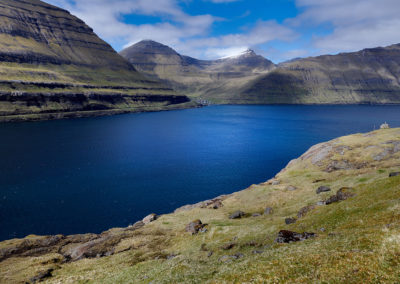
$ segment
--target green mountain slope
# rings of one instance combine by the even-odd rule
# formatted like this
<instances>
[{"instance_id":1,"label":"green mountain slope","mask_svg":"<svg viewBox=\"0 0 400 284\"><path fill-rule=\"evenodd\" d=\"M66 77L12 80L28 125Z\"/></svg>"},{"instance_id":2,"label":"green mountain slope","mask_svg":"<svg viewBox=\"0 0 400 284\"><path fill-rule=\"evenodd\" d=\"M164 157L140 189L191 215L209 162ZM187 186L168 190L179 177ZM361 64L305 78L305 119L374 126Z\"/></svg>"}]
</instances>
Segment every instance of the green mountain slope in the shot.
<instances>
[{"instance_id":1,"label":"green mountain slope","mask_svg":"<svg viewBox=\"0 0 400 284\"><path fill-rule=\"evenodd\" d=\"M187 102L187 98L183 96L176 96L172 90L154 80L149 80L141 75L106 43L102 40L82 21L64 10L37 0L1 0L0 6L0 120L53 118L57 117L90 115L141 110L163 109L175 104Z\"/></svg>"},{"instance_id":2,"label":"green mountain slope","mask_svg":"<svg viewBox=\"0 0 400 284\"><path fill-rule=\"evenodd\" d=\"M152 216L129 227L112 229L99 235L93 234L66 236L33 236L0 242L0 283L22 283L42 280L46 283L398 283L400 273L400 129L384 129L370 133L347 136L313 146L304 155L293 161L272 179L264 183L252 186L242 191L178 209L174 213L160 216L155 221ZM198 222L190 223L199 218L203 224Z\"/></svg>"},{"instance_id":3,"label":"green mountain slope","mask_svg":"<svg viewBox=\"0 0 400 284\"><path fill-rule=\"evenodd\" d=\"M159 43L149 40L145 40L123 50L119 53L125 58L138 70L142 72L151 78L157 78L162 80L181 93L192 97L205 99L217 103L240 102L241 98L238 91L247 83L261 75L266 73L274 68L274 64L270 61L256 54L252 50L248 50L240 55L223 59L211 61L199 60L186 56L181 55L169 47Z\"/></svg>"},{"instance_id":4,"label":"green mountain slope","mask_svg":"<svg viewBox=\"0 0 400 284\"><path fill-rule=\"evenodd\" d=\"M272 72L248 84L242 93L244 97L255 98L266 103L320 104L325 103L345 104L350 103L372 103L381 104L400 103L400 44L382 48L366 49L358 52L314 57L296 60L288 63L282 64Z\"/></svg>"},{"instance_id":5,"label":"green mountain slope","mask_svg":"<svg viewBox=\"0 0 400 284\"><path fill-rule=\"evenodd\" d=\"M400 103L400 44L382 48L366 49L358 52L329 55L293 60L276 66L268 60L250 51L236 57L213 61L203 61L180 55L170 48L152 41L143 41L124 50L120 53L137 68L153 78L160 78L180 92L195 97L200 97L216 103L285 104L343 104L354 103L383 104Z\"/></svg>"}]
</instances>

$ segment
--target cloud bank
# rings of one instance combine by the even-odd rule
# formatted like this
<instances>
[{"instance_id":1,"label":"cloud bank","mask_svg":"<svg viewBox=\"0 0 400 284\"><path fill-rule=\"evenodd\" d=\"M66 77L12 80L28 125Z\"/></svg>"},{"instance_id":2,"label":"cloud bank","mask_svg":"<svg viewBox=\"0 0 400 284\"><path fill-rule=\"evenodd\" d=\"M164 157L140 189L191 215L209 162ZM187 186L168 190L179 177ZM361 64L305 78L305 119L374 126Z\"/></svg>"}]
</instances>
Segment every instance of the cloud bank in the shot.
<instances>
[{"instance_id":1,"label":"cloud bank","mask_svg":"<svg viewBox=\"0 0 400 284\"><path fill-rule=\"evenodd\" d=\"M112 44L117 50L135 43L144 39L152 39L171 46L181 53L196 57L208 59L229 56L240 52L248 48L255 48L267 57L280 61L288 59L296 55L305 56L358 50L367 47L383 46L399 42L398 36L400 27L400 18L397 13L400 9L400 0L296 0L296 5L300 13L295 17L279 22L274 19L265 20L255 19L234 33L213 35L213 29L216 23L231 20L214 16L210 10L208 14L191 14L185 13L182 7L182 1L173 0L50 0L49 3L68 9L73 14L84 20L101 37ZM156 20L146 24L131 24L126 21L125 16L136 15L151 17ZM229 8L229 2L235 2L239 0L202 0L212 2L219 6L224 3L224 7ZM315 32L319 27L324 27L322 34ZM183 0L189 6L193 0Z\"/></svg>"}]
</instances>

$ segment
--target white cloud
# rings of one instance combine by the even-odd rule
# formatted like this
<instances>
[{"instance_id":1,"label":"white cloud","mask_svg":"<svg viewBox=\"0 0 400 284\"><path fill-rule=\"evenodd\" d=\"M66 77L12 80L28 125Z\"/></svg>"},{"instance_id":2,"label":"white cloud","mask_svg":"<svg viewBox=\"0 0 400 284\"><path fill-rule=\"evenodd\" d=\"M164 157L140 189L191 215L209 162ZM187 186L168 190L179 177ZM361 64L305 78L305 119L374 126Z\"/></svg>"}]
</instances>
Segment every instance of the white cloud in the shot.
<instances>
[{"instance_id":1,"label":"white cloud","mask_svg":"<svg viewBox=\"0 0 400 284\"><path fill-rule=\"evenodd\" d=\"M299 26L330 24L333 28L333 33L323 36L316 36L313 43L315 47L319 49L321 53L334 53L342 51L356 51L364 48L388 45L399 42L400 18L399 19L400 1L396 0L326 0L322 1L318 0L297 0L297 5L306 11L289 23Z\"/></svg>"}]
</instances>

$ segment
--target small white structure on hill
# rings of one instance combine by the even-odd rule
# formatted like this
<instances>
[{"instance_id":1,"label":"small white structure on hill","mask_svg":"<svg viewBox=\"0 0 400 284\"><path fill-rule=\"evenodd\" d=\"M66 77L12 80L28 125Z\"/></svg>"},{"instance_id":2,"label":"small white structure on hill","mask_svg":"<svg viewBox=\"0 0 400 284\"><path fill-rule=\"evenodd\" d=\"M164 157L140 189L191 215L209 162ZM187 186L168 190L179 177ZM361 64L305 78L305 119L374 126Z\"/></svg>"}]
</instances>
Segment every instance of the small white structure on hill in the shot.
<instances>
[{"instance_id":1,"label":"small white structure on hill","mask_svg":"<svg viewBox=\"0 0 400 284\"><path fill-rule=\"evenodd\" d=\"M389 129L390 128L389 124L387 124L386 122L380 126L380 129Z\"/></svg>"}]
</instances>

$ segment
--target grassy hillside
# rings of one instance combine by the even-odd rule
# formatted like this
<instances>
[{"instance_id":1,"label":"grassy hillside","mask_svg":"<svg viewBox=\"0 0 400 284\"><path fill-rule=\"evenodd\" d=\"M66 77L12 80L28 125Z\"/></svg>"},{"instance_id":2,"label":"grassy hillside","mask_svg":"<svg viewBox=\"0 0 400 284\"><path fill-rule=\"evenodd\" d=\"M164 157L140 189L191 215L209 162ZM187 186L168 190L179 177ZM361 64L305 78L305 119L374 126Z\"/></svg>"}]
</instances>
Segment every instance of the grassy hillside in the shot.
<instances>
[{"instance_id":1,"label":"grassy hillside","mask_svg":"<svg viewBox=\"0 0 400 284\"><path fill-rule=\"evenodd\" d=\"M153 41L147 40L138 43L121 51L120 54L130 62L136 69L145 74L150 78L157 78L172 87L178 92L194 98L208 100L213 103L234 103L241 100L240 93L240 89L249 82L268 72L274 68L274 64L263 57L256 54L251 49L238 56L213 61L201 60L181 55L169 47Z\"/></svg>"},{"instance_id":2,"label":"grassy hillside","mask_svg":"<svg viewBox=\"0 0 400 284\"><path fill-rule=\"evenodd\" d=\"M145 225L141 221L128 228L113 229L100 235L57 236L47 237L30 236L22 240L16 239L0 243L0 283L18 283L41 278L46 283L269 283L397 283L400 276L400 175L389 177L390 172L400 172L400 129L388 129L343 137L317 145L295 160L268 182L252 186L240 192L177 209L175 213L161 216L156 220ZM310 233L305 240L288 243L276 242L281 230ZM185 231L185 226L199 218L207 228L193 235ZM244 215L236 220L228 217L237 210L243 211ZM296 223L286 224L288 218L296 218ZM323 191L317 195L317 189Z\"/></svg>"},{"instance_id":3,"label":"grassy hillside","mask_svg":"<svg viewBox=\"0 0 400 284\"><path fill-rule=\"evenodd\" d=\"M343 104L348 103L372 103L381 104L400 103L400 45L393 45L388 47L368 49L352 53L344 53L336 55L328 55L301 59L281 65L272 72L248 84L243 91L243 97L250 99L258 98L266 103L322 104L327 103Z\"/></svg>"},{"instance_id":4,"label":"grassy hillside","mask_svg":"<svg viewBox=\"0 0 400 284\"><path fill-rule=\"evenodd\" d=\"M156 81L144 77L102 40L82 21L64 10L37 0L3 0L0 5L0 120L54 118L68 116L90 115L151 109L161 109L190 101L184 96L176 96L172 89Z\"/></svg>"}]
</instances>

